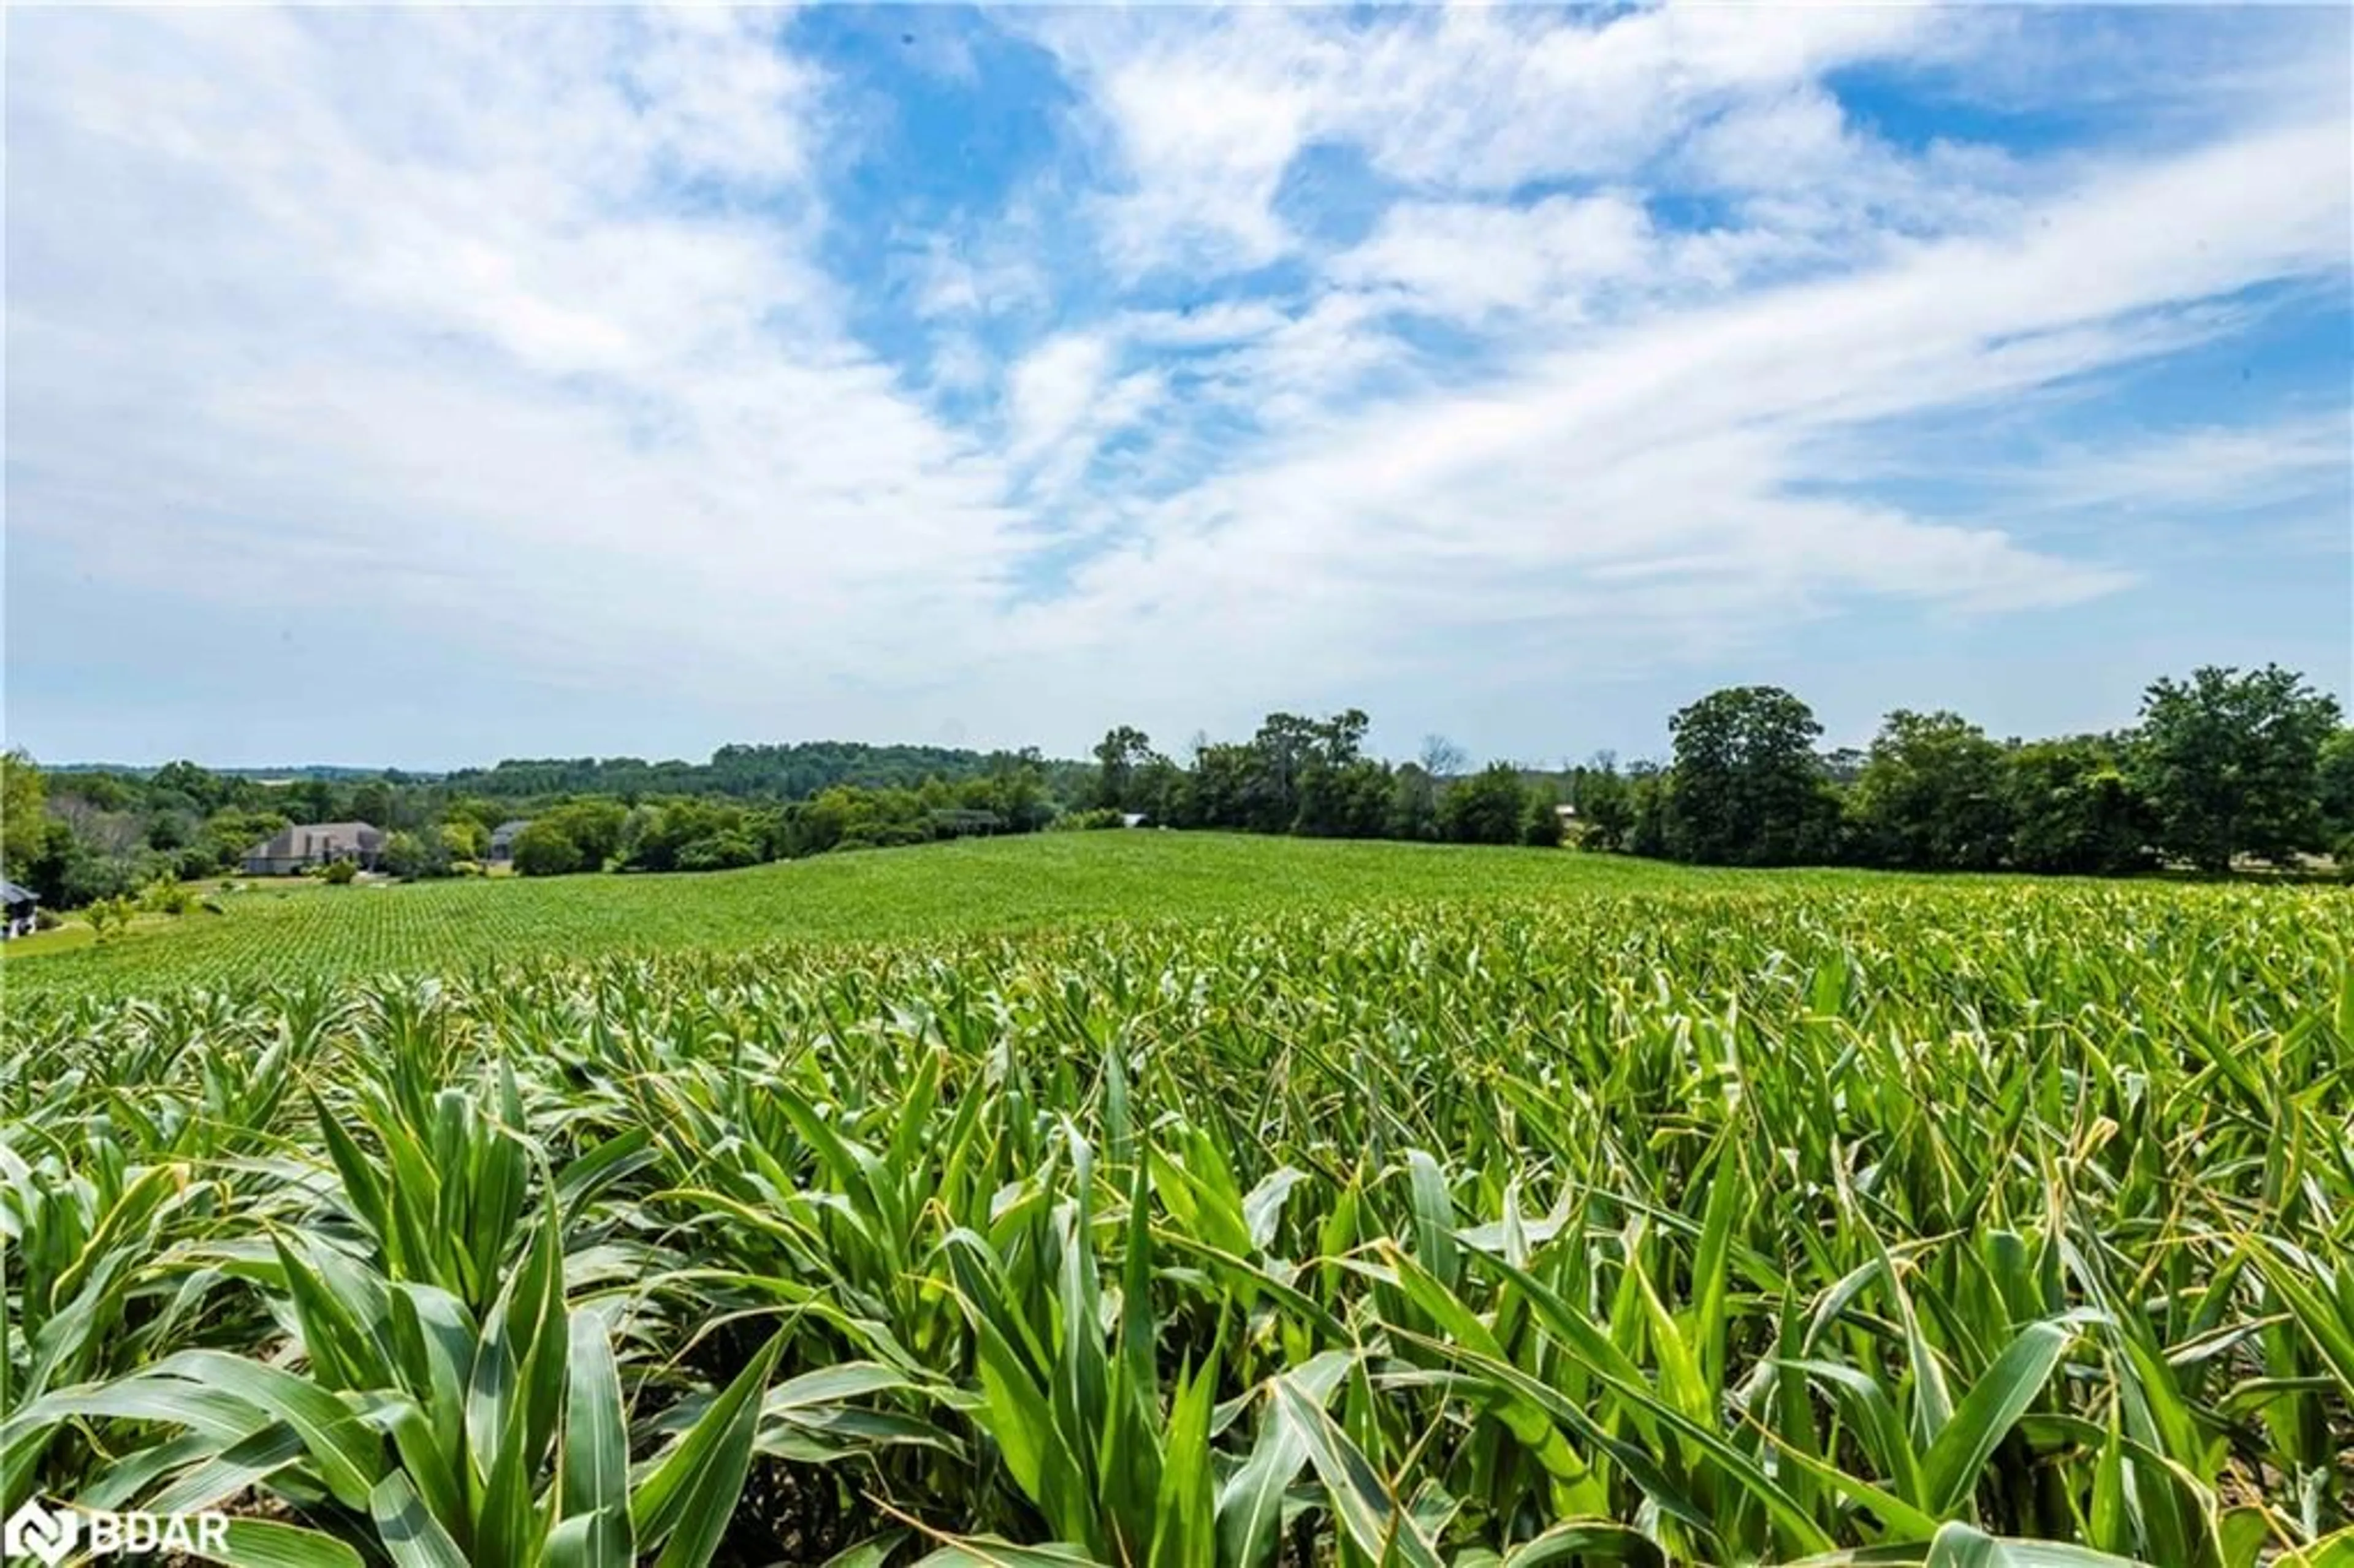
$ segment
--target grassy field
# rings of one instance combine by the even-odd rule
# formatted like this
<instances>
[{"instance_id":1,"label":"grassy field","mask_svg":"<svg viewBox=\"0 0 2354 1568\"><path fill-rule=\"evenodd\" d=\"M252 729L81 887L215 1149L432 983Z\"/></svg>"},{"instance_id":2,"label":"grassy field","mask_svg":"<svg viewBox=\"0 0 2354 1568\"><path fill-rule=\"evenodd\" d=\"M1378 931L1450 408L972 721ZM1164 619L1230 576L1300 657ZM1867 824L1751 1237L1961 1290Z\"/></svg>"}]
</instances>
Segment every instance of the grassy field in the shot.
<instances>
[{"instance_id":1,"label":"grassy field","mask_svg":"<svg viewBox=\"0 0 2354 1568\"><path fill-rule=\"evenodd\" d=\"M151 919L100 948L71 927L0 950L10 991L35 994L68 990L139 992L177 985L468 968L551 955L736 949L769 943L858 943L1142 918L1190 920L1300 909L1508 896L1549 897L1708 883L1712 874L1649 863L1540 851L1144 832L1034 835L822 857L726 873L525 878L330 887L308 879L268 879L215 899L226 912Z\"/></svg>"},{"instance_id":2,"label":"grassy field","mask_svg":"<svg viewBox=\"0 0 2354 1568\"><path fill-rule=\"evenodd\" d=\"M1564 855L1121 834L939 847L706 877L305 892L110 950L20 960L1 1089L0 1507L36 1494L100 1507L228 1509L234 1562L440 1568L837 1562L843 1568L1264 1568L1784 1563L2341 1568L2354 1532L2354 899L2327 889L1701 875Z\"/></svg>"}]
</instances>

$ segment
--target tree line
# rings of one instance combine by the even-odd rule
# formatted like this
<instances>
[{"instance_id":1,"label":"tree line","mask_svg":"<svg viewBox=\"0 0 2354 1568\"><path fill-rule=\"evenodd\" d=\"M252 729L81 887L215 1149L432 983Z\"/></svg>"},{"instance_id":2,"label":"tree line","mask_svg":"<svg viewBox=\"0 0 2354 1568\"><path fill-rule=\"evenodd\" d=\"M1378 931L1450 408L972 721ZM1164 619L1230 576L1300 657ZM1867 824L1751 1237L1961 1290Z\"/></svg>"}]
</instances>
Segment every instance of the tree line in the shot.
<instances>
[{"instance_id":1,"label":"tree line","mask_svg":"<svg viewBox=\"0 0 2354 1568\"><path fill-rule=\"evenodd\" d=\"M935 780L950 786L1000 775L1011 765L1035 768L1051 793L1076 790L1084 782L1085 763L1044 758L1034 747L1016 752L984 752L957 747L822 741L776 745L729 745L719 747L705 763L631 758L505 759L490 768L455 770L438 780L450 794L512 800L578 796L610 796L629 800L663 797L709 796L779 802L809 800L838 785L865 790L917 789Z\"/></svg>"},{"instance_id":2,"label":"tree line","mask_svg":"<svg viewBox=\"0 0 2354 1568\"><path fill-rule=\"evenodd\" d=\"M2354 739L2335 701L2294 673L2272 664L2252 673L2210 666L2147 687L2136 725L2121 732L2038 740L1997 740L1955 712L1893 711L1866 750L1820 751L1822 726L1802 699L1776 686L1741 686L1710 693L1670 718L1670 758L1621 768L1609 755L1551 778L1500 762L1465 775L1459 751L1434 737L1419 760L1391 766L1362 753L1367 715L1352 709L1321 721L1275 713L1246 743L1195 743L1189 765L1161 755L1141 731L1120 726L1098 745L1092 803L1179 827L1488 843L1560 842L1559 803L1574 808L1566 833L1579 847L1697 863L1758 866L1848 864L1907 869L2128 874L2169 863L2217 874L2247 861L2285 866L2334 850L2338 866L2354 869Z\"/></svg>"},{"instance_id":3,"label":"tree line","mask_svg":"<svg viewBox=\"0 0 2354 1568\"><path fill-rule=\"evenodd\" d=\"M216 772L182 760L154 770L81 769L47 773L21 751L0 756L0 865L54 910L145 895L177 883L237 873L248 851L291 824L358 820L387 831L379 869L410 880L480 873L500 824L527 821L513 847L515 868L530 875L599 870L686 871L721 869L833 851L908 844L968 834L1035 832L1066 814L1056 786L1076 793L1090 777L1084 764L1047 762L1034 752L953 753L958 777L929 776L908 785L825 784L802 800L717 791L586 793L556 787L539 794L486 794L469 788L473 775L313 776L274 781ZM722 751L831 754L839 764L903 748L845 747L726 748Z\"/></svg>"},{"instance_id":4,"label":"tree line","mask_svg":"<svg viewBox=\"0 0 2354 1568\"><path fill-rule=\"evenodd\" d=\"M709 765L516 761L439 778L401 773L269 781L175 762L157 769L44 772L20 751L0 756L0 866L52 908L70 908L237 870L247 850L291 823L361 820L388 831L382 868L412 878L478 871L499 823L529 819L513 849L519 872L694 871L977 834L1111 826L1137 818L1169 828L1471 843L1553 845L1726 865L1852 864L1914 869L2127 874L2168 863L2217 873L2253 860L2283 866L2333 849L2337 865L2354 869L2354 738L2336 702L2294 673L2271 665L2251 672L2210 667L2149 685L2135 725L2118 733L1999 741L1956 713L1894 711L1867 749L1822 751L1822 727L1804 701L1779 688L1744 685L1709 694L1670 718L1670 755L1622 767L1608 755L1553 773L1497 761L1474 770L1459 748L1432 736L1414 759L1393 764L1365 752L1369 717L1355 708L1320 718L1275 712L1245 741L1194 740L1180 762L1131 726L1115 726L1086 762L1044 759L1034 750L988 753L834 743L720 748Z\"/></svg>"}]
</instances>

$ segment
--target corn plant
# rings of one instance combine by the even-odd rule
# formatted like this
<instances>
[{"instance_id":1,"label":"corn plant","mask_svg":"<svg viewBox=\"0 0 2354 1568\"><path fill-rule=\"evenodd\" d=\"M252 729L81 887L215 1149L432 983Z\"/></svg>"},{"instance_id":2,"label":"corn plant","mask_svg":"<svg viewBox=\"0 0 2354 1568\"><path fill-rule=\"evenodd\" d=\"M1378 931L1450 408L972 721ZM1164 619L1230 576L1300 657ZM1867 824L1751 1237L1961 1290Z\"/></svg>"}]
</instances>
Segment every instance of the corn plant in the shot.
<instances>
[{"instance_id":1,"label":"corn plant","mask_svg":"<svg viewBox=\"0 0 2354 1568\"><path fill-rule=\"evenodd\" d=\"M234 1561L508 1565L810 1562L1195 1568L1788 1563L2319 1568L2354 1554L2354 907L2313 889L1723 880L1574 901L1511 896L832 948L544 958L366 980L198 982L16 996L0 1096L0 1491L99 1508L223 1508L238 1520Z\"/></svg>"}]
</instances>

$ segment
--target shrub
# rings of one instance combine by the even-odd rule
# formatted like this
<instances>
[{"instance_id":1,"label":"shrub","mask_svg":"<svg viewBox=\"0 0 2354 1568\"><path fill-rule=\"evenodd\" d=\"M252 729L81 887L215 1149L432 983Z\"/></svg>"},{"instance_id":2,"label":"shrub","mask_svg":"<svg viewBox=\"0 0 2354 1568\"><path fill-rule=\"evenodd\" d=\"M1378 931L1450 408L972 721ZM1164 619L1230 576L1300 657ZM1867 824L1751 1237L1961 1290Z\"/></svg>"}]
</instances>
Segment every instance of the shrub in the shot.
<instances>
[{"instance_id":1,"label":"shrub","mask_svg":"<svg viewBox=\"0 0 2354 1568\"><path fill-rule=\"evenodd\" d=\"M344 885L351 884L357 875L358 866L350 860L339 859L327 865L321 873L322 879L331 885Z\"/></svg>"},{"instance_id":2,"label":"shrub","mask_svg":"<svg viewBox=\"0 0 2354 1568\"><path fill-rule=\"evenodd\" d=\"M674 862L679 869L688 871L726 869L753 865L760 861L759 847L744 832L729 830L690 842L677 851Z\"/></svg>"},{"instance_id":3,"label":"shrub","mask_svg":"<svg viewBox=\"0 0 2354 1568\"><path fill-rule=\"evenodd\" d=\"M124 860L80 852L78 848L67 863L56 890L56 902L66 907L84 906L101 899L133 895L141 882L133 866Z\"/></svg>"},{"instance_id":4,"label":"shrub","mask_svg":"<svg viewBox=\"0 0 2354 1568\"><path fill-rule=\"evenodd\" d=\"M137 910L137 904L127 895L118 895L93 900L82 910L82 916L92 928L99 941L106 942L128 928Z\"/></svg>"},{"instance_id":5,"label":"shrub","mask_svg":"<svg viewBox=\"0 0 2354 1568\"><path fill-rule=\"evenodd\" d=\"M561 823L544 819L533 822L514 836L512 859L515 871L522 875L559 875L581 871L586 861L582 851Z\"/></svg>"},{"instance_id":6,"label":"shrub","mask_svg":"<svg viewBox=\"0 0 2354 1568\"><path fill-rule=\"evenodd\" d=\"M1445 836L1457 842L1511 844L1522 841L1526 810L1526 794L1516 768L1500 761L1467 779L1458 779L1448 786L1439 803L1439 819Z\"/></svg>"},{"instance_id":7,"label":"shrub","mask_svg":"<svg viewBox=\"0 0 2354 1568\"><path fill-rule=\"evenodd\" d=\"M446 842L439 833L421 834L397 831L387 839L379 863L383 870L404 880L418 880L450 875L452 857Z\"/></svg>"},{"instance_id":8,"label":"shrub","mask_svg":"<svg viewBox=\"0 0 2354 1568\"><path fill-rule=\"evenodd\" d=\"M1050 831L1096 831L1120 828L1123 824L1122 813L1117 809L1098 808L1066 813L1055 819L1050 825Z\"/></svg>"},{"instance_id":9,"label":"shrub","mask_svg":"<svg viewBox=\"0 0 2354 1568\"><path fill-rule=\"evenodd\" d=\"M195 895L187 887L176 881L160 878L147 886L143 892L139 902L142 907L151 912L176 916L186 914L195 903Z\"/></svg>"}]
</instances>

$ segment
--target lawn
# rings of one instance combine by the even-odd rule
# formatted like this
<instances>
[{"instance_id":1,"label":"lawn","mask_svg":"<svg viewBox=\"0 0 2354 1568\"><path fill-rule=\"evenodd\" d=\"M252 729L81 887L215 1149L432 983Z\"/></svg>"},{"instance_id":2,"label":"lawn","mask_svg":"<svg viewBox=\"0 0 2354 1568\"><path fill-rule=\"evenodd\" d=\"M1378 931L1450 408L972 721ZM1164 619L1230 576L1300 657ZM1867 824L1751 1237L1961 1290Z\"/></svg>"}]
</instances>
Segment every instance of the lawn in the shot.
<instances>
[{"instance_id":1,"label":"lawn","mask_svg":"<svg viewBox=\"0 0 2354 1568\"><path fill-rule=\"evenodd\" d=\"M37 939L64 950L5 952L10 992L138 991L191 982L289 980L395 970L458 969L486 962L631 951L725 950L771 943L860 943L1140 918L1190 920L1295 909L1518 896L1546 898L1708 884L1723 874L1560 852L1155 832L1093 832L980 840L829 856L723 873L484 879L412 885L359 884L337 888L302 879L271 879L216 898L225 912L143 921L123 938L95 948L69 929Z\"/></svg>"}]
</instances>

